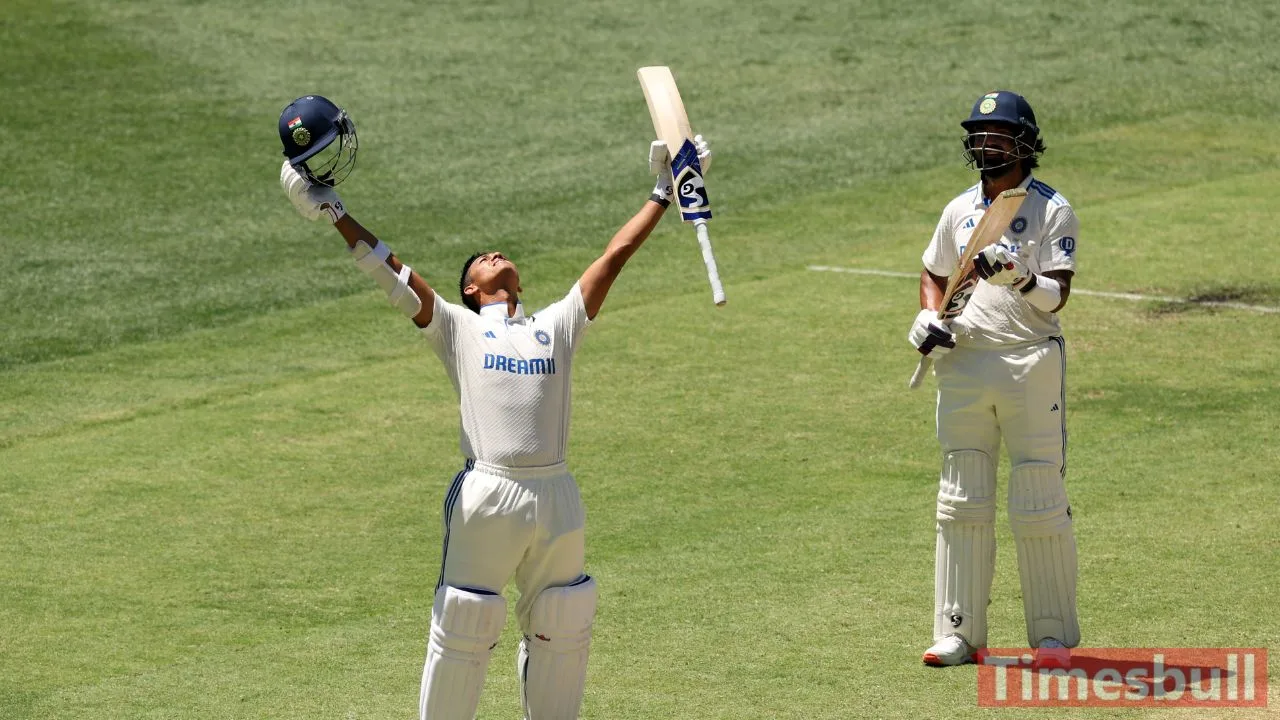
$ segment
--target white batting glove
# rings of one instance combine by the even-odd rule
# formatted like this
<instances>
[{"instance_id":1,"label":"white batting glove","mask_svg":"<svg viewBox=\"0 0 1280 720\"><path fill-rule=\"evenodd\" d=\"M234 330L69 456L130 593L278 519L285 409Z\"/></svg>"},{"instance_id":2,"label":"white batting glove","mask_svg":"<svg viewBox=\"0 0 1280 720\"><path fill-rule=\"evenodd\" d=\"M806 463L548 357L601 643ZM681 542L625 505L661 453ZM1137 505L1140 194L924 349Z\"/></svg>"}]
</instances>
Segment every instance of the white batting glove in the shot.
<instances>
[{"instance_id":1,"label":"white batting glove","mask_svg":"<svg viewBox=\"0 0 1280 720\"><path fill-rule=\"evenodd\" d=\"M674 199L669 151L664 141L653 141L650 146L649 153L649 171L657 176L656 184L651 195L651 200L667 208Z\"/></svg>"},{"instance_id":2,"label":"white batting glove","mask_svg":"<svg viewBox=\"0 0 1280 720\"><path fill-rule=\"evenodd\" d=\"M347 214L336 192L330 187L312 184L296 169L288 161L284 161L281 168L280 182L288 198L300 215L309 220L314 221L323 217L334 223Z\"/></svg>"},{"instance_id":3,"label":"white batting glove","mask_svg":"<svg viewBox=\"0 0 1280 720\"><path fill-rule=\"evenodd\" d=\"M712 158L712 152L707 142L700 133L693 138L700 166L705 176L709 169Z\"/></svg>"},{"instance_id":4,"label":"white batting glove","mask_svg":"<svg viewBox=\"0 0 1280 720\"><path fill-rule=\"evenodd\" d=\"M1008 247L1002 244L992 244L982 249L974 258L974 268L979 277L993 285L1011 286L1019 290L1031 277L1031 272L1018 256Z\"/></svg>"},{"instance_id":5,"label":"white batting glove","mask_svg":"<svg viewBox=\"0 0 1280 720\"><path fill-rule=\"evenodd\" d=\"M954 334L944 322L937 320L937 310L922 309L918 314L908 334L908 340L922 355L931 357L935 359L944 355L954 348L956 343Z\"/></svg>"}]
</instances>

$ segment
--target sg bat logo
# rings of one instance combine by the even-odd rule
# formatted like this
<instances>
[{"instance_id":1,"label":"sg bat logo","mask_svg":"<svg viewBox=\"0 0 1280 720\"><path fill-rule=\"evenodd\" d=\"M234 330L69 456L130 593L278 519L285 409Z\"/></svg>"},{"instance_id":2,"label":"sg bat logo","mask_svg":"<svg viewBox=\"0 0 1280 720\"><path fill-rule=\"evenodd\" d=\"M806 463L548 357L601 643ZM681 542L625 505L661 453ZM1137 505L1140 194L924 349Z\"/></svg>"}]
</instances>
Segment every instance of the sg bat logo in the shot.
<instances>
[{"instance_id":1,"label":"sg bat logo","mask_svg":"<svg viewBox=\"0 0 1280 720\"><path fill-rule=\"evenodd\" d=\"M672 168L676 194L680 205L682 220L689 221L700 219L710 219L712 214L696 148L691 140L686 139L672 161Z\"/></svg>"},{"instance_id":2,"label":"sg bat logo","mask_svg":"<svg viewBox=\"0 0 1280 720\"><path fill-rule=\"evenodd\" d=\"M972 271L960 282L946 306L939 314L941 320L950 320L956 318L962 313L973 293L979 279L977 273Z\"/></svg>"}]
</instances>

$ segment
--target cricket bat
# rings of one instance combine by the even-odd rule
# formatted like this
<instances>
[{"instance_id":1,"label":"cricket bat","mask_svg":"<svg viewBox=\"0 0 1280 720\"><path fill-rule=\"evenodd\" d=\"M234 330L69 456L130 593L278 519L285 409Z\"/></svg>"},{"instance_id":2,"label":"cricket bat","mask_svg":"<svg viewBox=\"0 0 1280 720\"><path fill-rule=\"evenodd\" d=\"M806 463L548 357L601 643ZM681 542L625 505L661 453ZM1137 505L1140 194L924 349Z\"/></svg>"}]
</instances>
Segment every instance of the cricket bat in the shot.
<instances>
[{"instance_id":1,"label":"cricket bat","mask_svg":"<svg viewBox=\"0 0 1280 720\"><path fill-rule=\"evenodd\" d=\"M645 96L657 139L666 143L671 159L672 186L678 202L682 220L693 224L701 250L715 304L723 307L726 299L711 244L707 224L712 214L703 176L686 111L670 68L665 66L652 66L638 69L637 75Z\"/></svg>"},{"instance_id":2,"label":"cricket bat","mask_svg":"<svg viewBox=\"0 0 1280 720\"><path fill-rule=\"evenodd\" d=\"M1016 188L1001 192L987 209L964 249L956 269L949 278L937 317L945 325L962 313L979 280L972 263L979 251L1000 240L1014 218L1027 194L1025 189ZM909 382L909 387L914 389L919 387L932 362L930 356L922 356Z\"/></svg>"}]
</instances>

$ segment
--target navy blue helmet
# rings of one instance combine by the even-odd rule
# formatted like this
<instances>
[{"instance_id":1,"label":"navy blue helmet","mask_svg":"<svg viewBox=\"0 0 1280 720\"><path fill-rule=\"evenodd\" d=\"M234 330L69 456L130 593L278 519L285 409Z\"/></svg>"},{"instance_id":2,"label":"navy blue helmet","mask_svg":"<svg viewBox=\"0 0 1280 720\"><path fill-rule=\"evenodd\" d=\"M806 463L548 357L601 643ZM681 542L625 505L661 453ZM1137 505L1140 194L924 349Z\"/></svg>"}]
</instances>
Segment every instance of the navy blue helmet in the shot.
<instances>
[{"instance_id":1,"label":"navy blue helmet","mask_svg":"<svg viewBox=\"0 0 1280 720\"><path fill-rule=\"evenodd\" d=\"M295 100L282 111L279 121L279 130L285 157L311 183L333 187L348 176L354 167L358 145L355 124L345 112L330 100L318 95L308 95Z\"/></svg>"},{"instance_id":2,"label":"navy blue helmet","mask_svg":"<svg viewBox=\"0 0 1280 720\"><path fill-rule=\"evenodd\" d=\"M1043 145L1039 143L1039 130L1033 110L1025 98L1018 94L1007 90L997 90L982 95L974 104L970 114L961 124L967 132L964 138L964 155L970 167L985 171L995 171L1024 160L1031 160L1031 167L1035 166L1035 157L1043 151ZM1002 132L978 132L977 127L993 123L1001 127Z\"/></svg>"}]
</instances>

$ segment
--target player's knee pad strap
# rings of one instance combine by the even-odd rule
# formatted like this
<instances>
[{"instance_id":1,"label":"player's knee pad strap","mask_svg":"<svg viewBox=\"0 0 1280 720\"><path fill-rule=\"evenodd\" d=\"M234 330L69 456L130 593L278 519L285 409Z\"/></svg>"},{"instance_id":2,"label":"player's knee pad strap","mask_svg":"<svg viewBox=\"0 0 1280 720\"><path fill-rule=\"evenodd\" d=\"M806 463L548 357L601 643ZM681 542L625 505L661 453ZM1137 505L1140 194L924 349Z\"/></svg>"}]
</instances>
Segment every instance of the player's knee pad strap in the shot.
<instances>
[{"instance_id":1,"label":"player's knee pad strap","mask_svg":"<svg viewBox=\"0 0 1280 720\"><path fill-rule=\"evenodd\" d=\"M391 253L388 247L380 241L372 248L362 239L352 249L352 254L357 266L372 277L375 281L387 294L389 302L408 317L414 317L421 311L422 305L421 300L408 283L412 271L408 265L403 265L398 273L386 262Z\"/></svg>"},{"instance_id":2,"label":"player's knee pad strap","mask_svg":"<svg viewBox=\"0 0 1280 720\"><path fill-rule=\"evenodd\" d=\"M582 700L592 627L598 595L595 580L586 575L570 586L549 588L541 592L532 605L527 635L521 645L519 667L526 720L545 720L576 719Z\"/></svg>"},{"instance_id":3,"label":"player's knee pad strap","mask_svg":"<svg viewBox=\"0 0 1280 720\"><path fill-rule=\"evenodd\" d=\"M1016 537L1054 536L1070 530L1071 519L1064 479L1058 467L1052 463L1032 462L1016 465L1011 472L1008 510L1011 530Z\"/></svg>"},{"instance_id":4,"label":"player's knee pad strap","mask_svg":"<svg viewBox=\"0 0 1280 720\"><path fill-rule=\"evenodd\" d=\"M506 619L506 601L501 595L477 592L443 585L437 592L433 606L431 629L431 643L442 650L470 654L487 654L497 642Z\"/></svg>"},{"instance_id":5,"label":"player's knee pad strap","mask_svg":"<svg viewBox=\"0 0 1280 720\"><path fill-rule=\"evenodd\" d=\"M945 458L939 489L937 504L937 519L939 523L978 524L993 524L995 515L995 469L991 459L986 453L974 450L962 450L948 453Z\"/></svg>"}]
</instances>

